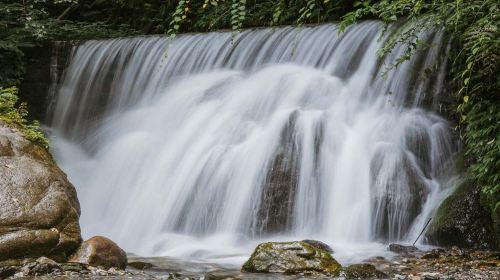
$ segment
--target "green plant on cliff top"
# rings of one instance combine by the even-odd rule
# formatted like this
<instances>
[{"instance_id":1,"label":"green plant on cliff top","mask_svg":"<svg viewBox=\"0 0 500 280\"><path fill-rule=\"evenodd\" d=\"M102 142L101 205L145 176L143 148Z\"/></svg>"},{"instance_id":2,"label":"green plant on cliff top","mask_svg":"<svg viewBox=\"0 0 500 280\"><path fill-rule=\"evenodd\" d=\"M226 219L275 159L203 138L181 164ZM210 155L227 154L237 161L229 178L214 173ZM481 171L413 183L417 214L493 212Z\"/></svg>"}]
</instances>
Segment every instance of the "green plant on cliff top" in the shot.
<instances>
[{"instance_id":1,"label":"green plant on cliff top","mask_svg":"<svg viewBox=\"0 0 500 280\"><path fill-rule=\"evenodd\" d=\"M246 0L232 0L231 11L231 26L233 31L237 31L241 29L246 16Z\"/></svg>"},{"instance_id":2,"label":"green plant on cliff top","mask_svg":"<svg viewBox=\"0 0 500 280\"><path fill-rule=\"evenodd\" d=\"M47 149L49 145L48 141L40 129L39 123L36 121L31 122L27 120L28 112L26 103L21 103L18 105L17 87L12 87L4 88L0 87L0 120L4 122L15 126L20 129L27 139Z\"/></svg>"},{"instance_id":3,"label":"green plant on cliff top","mask_svg":"<svg viewBox=\"0 0 500 280\"><path fill-rule=\"evenodd\" d=\"M180 28L182 23L184 22L187 17L187 13L189 12L189 6L188 8L189 0L180 0L178 3L176 8L174 12L171 17L173 17L172 18L169 24L169 28L167 32L168 36L175 37Z\"/></svg>"}]
</instances>

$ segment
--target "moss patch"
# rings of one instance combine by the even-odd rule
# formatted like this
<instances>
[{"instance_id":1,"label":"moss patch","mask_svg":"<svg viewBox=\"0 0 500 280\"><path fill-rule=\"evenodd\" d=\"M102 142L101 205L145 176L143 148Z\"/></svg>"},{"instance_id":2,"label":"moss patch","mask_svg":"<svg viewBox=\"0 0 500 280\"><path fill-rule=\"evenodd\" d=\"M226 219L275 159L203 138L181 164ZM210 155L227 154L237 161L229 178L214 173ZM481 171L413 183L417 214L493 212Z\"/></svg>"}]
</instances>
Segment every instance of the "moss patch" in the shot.
<instances>
[{"instance_id":1,"label":"moss patch","mask_svg":"<svg viewBox=\"0 0 500 280\"><path fill-rule=\"evenodd\" d=\"M259 244L249 259L244 264L242 268L242 272L275 273L293 274L306 273L333 276L338 276L342 267L330 254L325 248L315 246L303 241L294 241L292 242L270 242Z\"/></svg>"}]
</instances>

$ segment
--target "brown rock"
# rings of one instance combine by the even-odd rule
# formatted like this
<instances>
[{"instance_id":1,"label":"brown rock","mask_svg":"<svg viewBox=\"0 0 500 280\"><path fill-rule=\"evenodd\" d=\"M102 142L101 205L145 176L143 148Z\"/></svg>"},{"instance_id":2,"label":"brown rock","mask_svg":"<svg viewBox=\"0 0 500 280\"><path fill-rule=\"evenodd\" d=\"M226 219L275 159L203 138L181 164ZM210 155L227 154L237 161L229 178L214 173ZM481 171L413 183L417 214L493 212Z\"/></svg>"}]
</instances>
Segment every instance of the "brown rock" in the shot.
<instances>
[{"instance_id":1,"label":"brown rock","mask_svg":"<svg viewBox=\"0 0 500 280\"><path fill-rule=\"evenodd\" d=\"M72 255L68 262L81 263L93 266L99 266L107 268L114 267L122 269L125 269L127 265L127 255L118 245L106 237L98 236L94 236L88 240L84 241L78 249L76 253Z\"/></svg>"},{"instance_id":2,"label":"brown rock","mask_svg":"<svg viewBox=\"0 0 500 280\"><path fill-rule=\"evenodd\" d=\"M30 142L15 128L11 127L0 121L0 263L9 260L15 259L36 258L42 256L46 256L58 261L62 261L77 248L81 241L79 222L80 208L75 189L68 180L66 176L53 161L51 156L45 149Z\"/></svg>"},{"instance_id":3,"label":"brown rock","mask_svg":"<svg viewBox=\"0 0 500 280\"><path fill-rule=\"evenodd\" d=\"M392 243L394 244L390 244L388 248L389 250L389 251L404 255L407 255L415 252L418 251L418 248L414 246L408 246Z\"/></svg>"}]
</instances>

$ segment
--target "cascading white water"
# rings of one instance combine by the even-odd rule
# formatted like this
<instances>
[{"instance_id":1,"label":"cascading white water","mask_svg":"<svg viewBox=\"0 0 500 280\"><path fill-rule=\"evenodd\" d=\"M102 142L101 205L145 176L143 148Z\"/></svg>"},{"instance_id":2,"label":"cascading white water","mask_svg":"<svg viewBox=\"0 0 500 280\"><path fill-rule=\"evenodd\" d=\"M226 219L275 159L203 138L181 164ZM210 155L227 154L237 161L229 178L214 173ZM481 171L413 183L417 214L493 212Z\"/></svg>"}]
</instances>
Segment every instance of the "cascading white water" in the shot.
<instances>
[{"instance_id":1,"label":"cascading white water","mask_svg":"<svg viewBox=\"0 0 500 280\"><path fill-rule=\"evenodd\" d=\"M182 35L172 41L163 37L142 37L85 42L75 49L61 85L53 114L54 150L57 160L77 188L82 207L82 226L84 235L107 235L131 252L147 255L210 257L247 254L259 240L271 240L314 238L333 244L337 252L373 242L413 240L447 192L453 172L441 172L454 150L446 122L430 111L421 108L437 108L436 96L442 91L445 66L440 60L447 47L439 31L421 34L422 39L435 46L381 77L387 66L405 51L402 45L382 60L376 53L383 43L380 39L382 23L366 22L351 27L340 36L334 25L312 27L267 29L244 31L233 38L228 32ZM421 78L426 68L439 69L431 78Z\"/></svg>"}]
</instances>

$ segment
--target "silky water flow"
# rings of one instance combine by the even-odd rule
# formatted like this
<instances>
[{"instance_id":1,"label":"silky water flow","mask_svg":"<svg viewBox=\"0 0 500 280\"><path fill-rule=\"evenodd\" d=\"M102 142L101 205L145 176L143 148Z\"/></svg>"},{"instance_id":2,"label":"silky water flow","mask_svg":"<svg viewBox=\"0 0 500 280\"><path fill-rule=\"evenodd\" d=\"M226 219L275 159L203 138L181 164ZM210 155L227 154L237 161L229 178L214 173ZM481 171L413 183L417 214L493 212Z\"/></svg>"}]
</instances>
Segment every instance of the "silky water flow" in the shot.
<instances>
[{"instance_id":1,"label":"silky water flow","mask_svg":"<svg viewBox=\"0 0 500 280\"><path fill-rule=\"evenodd\" d=\"M51 121L55 157L76 187L82 207L81 223L84 236L106 235L130 252L147 256L168 256L242 262L260 241L318 239L331 245L335 251L335 257L344 262L381 253L389 242L410 242L414 240L441 201L450 193L457 177L451 166L452 155L456 151L447 122L437 115L446 70L445 55L448 45L439 31L421 33L421 39L433 46L394 69L387 71L405 51L405 46L399 46L390 54L382 58L377 53L387 36L382 33L383 23L368 21L350 27L340 34L336 25L272 28L244 31L235 35L228 32L181 35L172 40L161 36L138 37L84 42L75 47L57 94Z\"/></svg>"}]
</instances>

